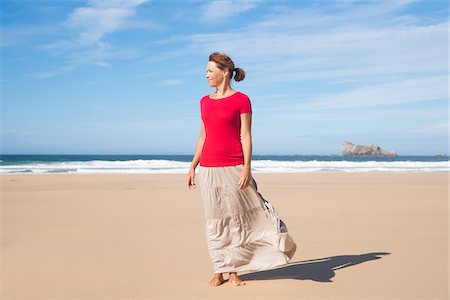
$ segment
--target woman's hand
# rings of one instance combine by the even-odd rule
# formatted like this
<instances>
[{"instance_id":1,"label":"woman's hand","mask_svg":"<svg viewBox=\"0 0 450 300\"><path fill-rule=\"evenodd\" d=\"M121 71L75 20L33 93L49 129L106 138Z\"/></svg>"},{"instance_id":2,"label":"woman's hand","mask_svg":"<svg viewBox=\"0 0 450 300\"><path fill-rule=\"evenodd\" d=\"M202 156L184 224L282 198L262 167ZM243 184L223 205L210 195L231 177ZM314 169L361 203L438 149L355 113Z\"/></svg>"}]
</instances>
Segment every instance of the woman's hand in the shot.
<instances>
[{"instance_id":1,"label":"woman's hand","mask_svg":"<svg viewBox=\"0 0 450 300\"><path fill-rule=\"evenodd\" d=\"M194 189L196 188L195 179L195 169L191 168L190 167L187 179L187 183L188 187L189 190Z\"/></svg>"},{"instance_id":2,"label":"woman's hand","mask_svg":"<svg viewBox=\"0 0 450 300\"><path fill-rule=\"evenodd\" d=\"M238 183L239 187L239 189L243 189L247 187L249 184L251 177L251 175L250 168L245 168L245 166L241 173L241 177Z\"/></svg>"}]
</instances>

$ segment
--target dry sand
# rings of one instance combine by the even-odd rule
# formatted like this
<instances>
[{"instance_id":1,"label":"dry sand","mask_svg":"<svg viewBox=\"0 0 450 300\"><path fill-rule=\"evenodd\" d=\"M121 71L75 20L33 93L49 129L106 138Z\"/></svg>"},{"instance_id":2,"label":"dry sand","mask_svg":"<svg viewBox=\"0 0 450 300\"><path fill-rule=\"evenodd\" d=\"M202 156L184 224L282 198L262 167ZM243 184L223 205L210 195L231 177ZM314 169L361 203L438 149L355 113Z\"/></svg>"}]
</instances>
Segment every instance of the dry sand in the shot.
<instances>
[{"instance_id":1,"label":"dry sand","mask_svg":"<svg viewBox=\"0 0 450 300\"><path fill-rule=\"evenodd\" d=\"M112 175L1 175L1 278L3 299L23 298L28 299L118 299L350 299L448 299L448 173L372 173L254 174L259 190L277 209L299 247L290 265L275 270L242 275L248 282L245 287L236 287L228 283L218 287L210 287L207 283L212 274L203 228L204 216L199 190L187 191L184 174Z\"/></svg>"}]
</instances>

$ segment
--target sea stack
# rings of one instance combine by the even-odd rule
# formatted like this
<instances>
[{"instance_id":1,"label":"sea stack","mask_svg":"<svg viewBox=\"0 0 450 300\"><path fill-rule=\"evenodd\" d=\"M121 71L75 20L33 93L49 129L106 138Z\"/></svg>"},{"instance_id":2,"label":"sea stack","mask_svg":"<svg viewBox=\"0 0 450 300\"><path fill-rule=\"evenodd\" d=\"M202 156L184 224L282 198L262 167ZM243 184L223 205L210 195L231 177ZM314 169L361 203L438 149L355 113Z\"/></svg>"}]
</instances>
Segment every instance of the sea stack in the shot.
<instances>
[{"instance_id":1,"label":"sea stack","mask_svg":"<svg viewBox=\"0 0 450 300\"><path fill-rule=\"evenodd\" d=\"M357 145L350 142L345 141L341 143L341 152L343 156L397 156L397 154L395 150L386 151L382 149L377 145L372 144L368 145Z\"/></svg>"}]
</instances>

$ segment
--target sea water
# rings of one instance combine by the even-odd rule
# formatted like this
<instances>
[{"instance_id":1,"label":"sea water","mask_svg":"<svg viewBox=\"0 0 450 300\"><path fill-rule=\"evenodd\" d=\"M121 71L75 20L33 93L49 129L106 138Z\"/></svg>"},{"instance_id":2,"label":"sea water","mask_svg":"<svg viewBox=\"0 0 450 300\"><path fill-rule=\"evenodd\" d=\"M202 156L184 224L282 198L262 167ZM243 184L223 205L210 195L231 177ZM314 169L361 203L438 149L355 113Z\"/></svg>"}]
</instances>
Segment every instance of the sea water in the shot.
<instances>
[{"instance_id":1,"label":"sea water","mask_svg":"<svg viewBox=\"0 0 450 300\"><path fill-rule=\"evenodd\" d=\"M105 173L110 174L117 173L121 174L134 173L187 173L193 157L192 155L0 155L0 174L23 173L39 174L56 173ZM253 155L251 164L253 173L285 173L308 172L369 172L374 171L403 172L407 171L424 172L436 171L443 172L450 172L450 162L448 156L413 156L379 157L368 156L358 157L350 157L334 155Z\"/></svg>"}]
</instances>

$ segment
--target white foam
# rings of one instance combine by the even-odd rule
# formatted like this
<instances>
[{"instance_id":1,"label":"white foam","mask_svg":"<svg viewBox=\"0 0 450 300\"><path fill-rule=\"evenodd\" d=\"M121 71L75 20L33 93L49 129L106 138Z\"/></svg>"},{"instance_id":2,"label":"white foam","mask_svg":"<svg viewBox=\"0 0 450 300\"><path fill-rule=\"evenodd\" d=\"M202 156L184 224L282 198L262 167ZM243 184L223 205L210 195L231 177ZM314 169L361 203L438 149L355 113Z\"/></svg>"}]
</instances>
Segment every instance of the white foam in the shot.
<instances>
[{"instance_id":1,"label":"white foam","mask_svg":"<svg viewBox=\"0 0 450 300\"><path fill-rule=\"evenodd\" d=\"M58 162L0 166L0 173L4 174L11 173L83 173L128 174L167 173L187 173L191 163L178 161L164 160L144 160L110 161L94 160L92 161ZM396 161L388 162L384 161L380 162L374 161L359 162L349 161L319 161L315 160L307 161L285 161L263 160L252 160L252 172L257 173L283 173L314 172L360 172L383 171L389 172L422 171L441 171L450 172L450 161L445 161L422 162L418 161Z\"/></svg>"},{"instance_id":2,"label":"white foam","mask_svg":"<svg viewBox=\"0 0 450 300\"><path fill-rule=\"evenodd\" d=\"M344 161L319 161L315 160L309 161L283 161L259 160L252 162L252 171L255 172L281 173L300 172L322 172L327 171L331 172L335 171L356 172L383 171L449 171L449 161L431 162L407 161L395 161L391 162L381 161L368 161L364 162Z\"/></svg>"}]
</instances>

